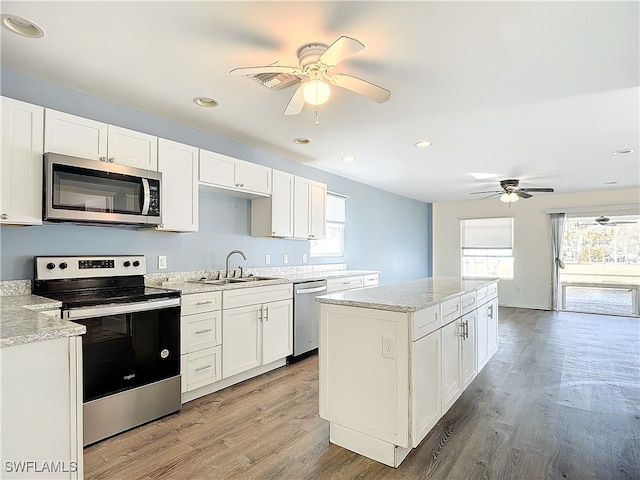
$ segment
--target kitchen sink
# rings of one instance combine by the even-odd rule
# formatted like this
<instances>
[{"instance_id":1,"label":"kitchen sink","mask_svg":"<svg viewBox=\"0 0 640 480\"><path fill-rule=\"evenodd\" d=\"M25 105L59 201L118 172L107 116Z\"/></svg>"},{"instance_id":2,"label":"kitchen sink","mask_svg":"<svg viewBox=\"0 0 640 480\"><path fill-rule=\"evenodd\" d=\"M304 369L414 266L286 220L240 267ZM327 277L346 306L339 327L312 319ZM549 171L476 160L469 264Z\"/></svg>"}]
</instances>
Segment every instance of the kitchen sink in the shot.
<instances>
[{"instance_id":1,"label":"kitchen sink","mask_svg":"<svg viewBox=\"0 0 640 480\"><path fill-rule=\"evenodd\" d=\"M190 283L201 283L213 285L223 285L239 283L244 283L257 281L272 280L276 280L280 278L274 277L250 276L246 277L242 277L238 278L233 277L214 280L205 280L207 279L191 281Z\"/></svg>"}]
</instances>

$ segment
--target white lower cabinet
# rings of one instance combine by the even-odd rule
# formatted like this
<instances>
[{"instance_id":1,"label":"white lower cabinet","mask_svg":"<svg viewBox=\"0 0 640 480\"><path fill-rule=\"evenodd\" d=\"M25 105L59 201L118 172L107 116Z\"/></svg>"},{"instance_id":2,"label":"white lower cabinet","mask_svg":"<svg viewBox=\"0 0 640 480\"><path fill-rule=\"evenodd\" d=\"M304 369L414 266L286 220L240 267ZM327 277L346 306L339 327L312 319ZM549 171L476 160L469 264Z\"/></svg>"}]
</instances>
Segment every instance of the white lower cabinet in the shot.
<instances>
[{"instance_id":1,"label":"white lower cabinet","mask_svg":"<svg viewBox=\"0 0 640 480\"><path fill-rule=\"evenodd\" d=\"M484 365L478 363L478 351L487 352L487 361L497 350L497 297L481 294L479 306L475 291L458 294L419 311L401 312L343 304L321 303L319 362L320 417L330 422L329 430L330 442L393 467L399 466L411 449L417 447L433 427L463 393ZM476 346L482 337L487 339L486 348Z\"/></svg>"},{"instance_id":2,"label":"white lower cabinet","mask_svg":"<svg viewBox=\"0 0 640 480\"><path fill-rule=\"evenodd\" d=\"M476 343L477 353L477 370L480 371L486 364L490 358L494 355L498 348L498 311L497 290L479 302L477 313L477 339Z\"/></svg>"},{"instance_id":3,"label":"white lower cabinet","mask_svg":"<svg viewBox=\"0 0 640 480\"><path fill-rule=\"evenodd\" d=\"M362 275L357 275L348 277L332 278L327 279L327 294L332 293L350 290L363 288L364 283Z\"/></svg>"},{"instance_id":4,"label":"white lower cabinet","mask_svg":"<svg viewBox=\"0 0 640 480\"><path fill-rule=\"evenodd\" d=\"M223 342L222 377L228 378L259 366L267 364L291 354L293 350L293 288L291 283L278 285L255 287L244 289L228 290L223 292L222 333Z\"/></svg>"}]
</instances>

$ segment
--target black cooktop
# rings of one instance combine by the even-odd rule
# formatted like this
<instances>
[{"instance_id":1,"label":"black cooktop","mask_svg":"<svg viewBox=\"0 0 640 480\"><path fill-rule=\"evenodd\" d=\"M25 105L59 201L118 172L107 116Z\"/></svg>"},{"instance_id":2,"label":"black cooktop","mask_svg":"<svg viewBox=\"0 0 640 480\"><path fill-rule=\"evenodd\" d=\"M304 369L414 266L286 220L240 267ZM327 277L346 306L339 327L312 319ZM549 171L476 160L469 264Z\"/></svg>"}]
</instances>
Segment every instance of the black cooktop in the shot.
<instances>
[{"instance_id":1,"label":"black cooktop","mask_svg":"<svg viewBox=\"0 0 640 480\"><path fill-rule=\"evenodd\" d=\"M87 306L140 302L168 298L174 298L179 297L181 292L152 287L135 287L131 288L120 288L101 290L87 290L60 292L54 292L40 293L40 295L62 302L62 309L65 310Z\"/></svg>"}]
</instances>

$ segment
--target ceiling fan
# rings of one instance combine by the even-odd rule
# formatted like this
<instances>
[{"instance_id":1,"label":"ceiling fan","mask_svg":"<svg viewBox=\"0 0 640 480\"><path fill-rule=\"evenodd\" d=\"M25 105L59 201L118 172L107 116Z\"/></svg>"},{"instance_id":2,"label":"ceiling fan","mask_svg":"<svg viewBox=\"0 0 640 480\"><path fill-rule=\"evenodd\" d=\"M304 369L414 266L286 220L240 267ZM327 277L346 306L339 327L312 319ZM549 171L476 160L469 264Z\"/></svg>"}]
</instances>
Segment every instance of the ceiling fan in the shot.
<instances>
[{"instance_id":1,"label":"ceiling fan","mask_svg":"<svg viewBox=\"0 0 640 480\"><path fill-rule=\"evenodd\" d=\"M300 113L306 103L317 106L325 103L330 95L330 85L338 86L355 92L379 103L387 101L390 97L391 92L387 89L353 76L339 73L330 75L329 71L346 58L356 53L364 48L364 44L353 38L345 36L341 36L329 46L317 42L305 44L296 51L300 67L274 65L234 68L230 73L234 75L247 75L252 76L261 83L269 88L284 88L301 82L284 111L285 115L295 115Z\"/></svg>"},{"instance_id":2,"label":"ceiling fan","mask_svg":"<svg viewBox=\"0 0 640 480\"><path fill-rule=\"evenodd\" d=\"M515 179L508 179L500 181L500 186L503 190L475 192L471 194L490 194L486 198L499 195L501 201L509 204L519 200L519 198L526 199L532 197L531 193L540 192L550 193L554 192L554 188L518 188L519 184L519 180Z\"/></svg>"},{"instance_id":3,"label":"ceiling fan","mask_svg":"<svg viewBox=\"0 0 640 480\"><path fill-rule=\"evenodd\" d=\"M638 222L632 221L614 221L612 222L610 218L605 216L601 216L594 219L594 224L604 226L614 226L622 224L634 224Z\"/></svg>"}]
</instances>

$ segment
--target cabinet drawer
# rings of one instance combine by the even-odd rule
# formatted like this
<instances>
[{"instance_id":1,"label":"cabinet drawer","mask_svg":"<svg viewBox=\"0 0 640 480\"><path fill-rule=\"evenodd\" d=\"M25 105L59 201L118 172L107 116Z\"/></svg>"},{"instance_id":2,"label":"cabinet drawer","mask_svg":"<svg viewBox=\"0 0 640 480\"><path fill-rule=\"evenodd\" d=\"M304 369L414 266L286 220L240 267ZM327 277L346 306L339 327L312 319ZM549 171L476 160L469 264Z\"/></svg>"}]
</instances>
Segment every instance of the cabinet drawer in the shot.
<instances>
[{"instance_id":1,"label":"cabinet drawer","mask_svg":"<svg viewBox=\"0 0 640 480\"><path fill-rule=\"evenodd\" d=\"M198 313L202 313L210 311L219 310L221 307L222 292L218 291L216 292L206 292L183 295L181 302L181 311L182 315L189 315Z\"/></svg>"},{"instance_id":2,"label":"cabinet drawer","mask_svg":"<svg viewBox=\"0 0 640 480\"><path fill-rule=\"evenodd\" d=\"M457 318L461 317L461 313L460 296L444 301L440 304L441 310L441 324L442 326L446 325Z\"/></svg>"},{"instance_id":3,"label":"cabinet drawer","mask_svg":"<svg viewBox=\"0 0 640 480\"><path fill-rule=\"evenodd\" d=\"M363 276L352 276L354 277L333 278L327 279L327 293L335 292L361 288L363 287Z\"/></svg>"},{"instance_id":4,"label":"cabinet drawer","mask_svg":"<svg viewBox=\"0 0 640 480\"><path fill-rule=\"evenodd\" d=\"M488 289L487 287L483 287L477 290L476 291L476 306L478 306L482 305L487 302L488 298L487 296L488 294Z\"/></svg>"},{"instance_id":5,"label":"cabinet drawer","mask_svg":"<svg viewBox=\"0 0 640 480\"><path fill-rule=\"evenodd\" d=\"M187 379L183 388L184 391L190 391L210 384L221 379L221 346L218 346L197 352L184 355L182 364L183 368L182 375Z\"/></svg>"},{"instance_id":6,"label":"cabinet drawer","mask_svg":"<svg viewBox=\"0 0 640 480\"><path fill-rule=\"evenodd\" d=\"M415 341L432 332L440 328L440 306L437 304L421 310L414 313L413 320L412 340Z\"/></svg>"},{"instance_id":7,"label":"cabinet drawer","mask_svg":"<svg viewBox=\"0 0 640 480\"><path fill-rule=\"evenodd\" d=\"M487 300L491 300L497 297L498 293L498 284L499 283L495 282L487 286Z\"/></svg>"},{"instance_id":8,"label":"cabinet drawer","mask_svg":"<svg viewBox=\"0 0 640 480\"><path fill-rule=\"evenodd\" d=\"M221 311L214 311L184 316L181 317L181 353L189 353L219 345L221 342Z\"/></svg>"},{"instance_id":9,"label":"cabinet drawer","mask_svg":"<svg viewBox=\"0 0 640 480\"><path fill-rule=\"evenodd\" d=\"M476 309L476 291L472 292L461 295L461 314L463 315L472 311Z\"/></svg>"},{"instance_id":10,"label":"cabinet drawer","mask_svg":"<svg viewBox=\"0 0 640 480\"><path fill-rule=\"evenodd\" d=\"M379 282L379 278L378 274L369 274L363 276L363 287L365 288L370 287L377 286Z\"/></svg>"},{"instance_id":11,"label":"cabinet drawer","mask_svg":"<svg viewBox=\"0 0 640 480\"><path fill-rule=\"evenodd\" d=\"M274 301L293 299L293 285L290 283L283 284L253 287L247 287L223 291L223 301L225 309L266 303Z\"/></svg>"}]
</instances>

